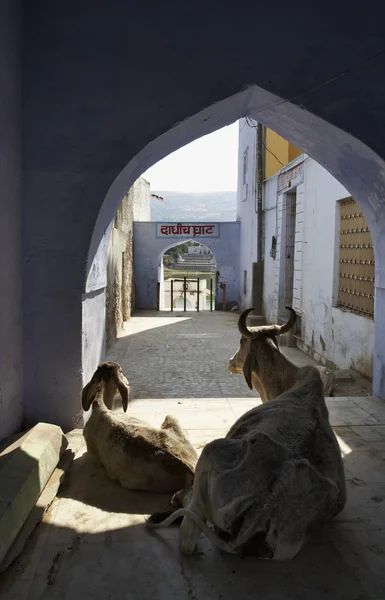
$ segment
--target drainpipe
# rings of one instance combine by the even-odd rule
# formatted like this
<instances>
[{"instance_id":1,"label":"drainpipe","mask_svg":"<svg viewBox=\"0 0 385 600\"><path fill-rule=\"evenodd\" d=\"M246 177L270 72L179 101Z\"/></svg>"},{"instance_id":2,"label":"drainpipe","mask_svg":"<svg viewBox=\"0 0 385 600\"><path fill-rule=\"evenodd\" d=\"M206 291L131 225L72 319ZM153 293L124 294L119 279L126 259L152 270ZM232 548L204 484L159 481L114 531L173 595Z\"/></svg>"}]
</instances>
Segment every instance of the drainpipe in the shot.
<instances>
[{"instance_id":1,"label":"drainpipe","mask_svg":"<svg viewBox=\"0 0 385 600\"><path fill-rule=\"evenodd\" d=\"M256 193L255 212L257 215L257 262L253 263L252 290L252 301L255 315L263 315L263 297L264 275L264 258L263 254L264 250L264 220L262 196L264 173L264 160L263 145L264 127L258 122L256 129L257 136L256 145Z\"/></svg>"},{"instance_id":2,"label":"drainpipe","mask_svg":"<svg viewBox=\"0 0 385 600\"><path fill-rule=\"evenodd\" d=\"M222 289L222 310L225 311L227 310L226 291L226 283L220 283L219 287Z\"/></svg>"},{"instance_id":3,"label":"drainpipe","mask_svg":"<svg viewBox=\"0 0 385 600\"><path fill-rule=\"evenodd\" d=\"M264 220L262 201L262 192L264 175L263 170L263 137L264 133L262 124L258 123L257 128L257 212L258 233L257 242L257 262L263 262L263 241L264 227L263 218Z\"/></svg>"}]
</instances>

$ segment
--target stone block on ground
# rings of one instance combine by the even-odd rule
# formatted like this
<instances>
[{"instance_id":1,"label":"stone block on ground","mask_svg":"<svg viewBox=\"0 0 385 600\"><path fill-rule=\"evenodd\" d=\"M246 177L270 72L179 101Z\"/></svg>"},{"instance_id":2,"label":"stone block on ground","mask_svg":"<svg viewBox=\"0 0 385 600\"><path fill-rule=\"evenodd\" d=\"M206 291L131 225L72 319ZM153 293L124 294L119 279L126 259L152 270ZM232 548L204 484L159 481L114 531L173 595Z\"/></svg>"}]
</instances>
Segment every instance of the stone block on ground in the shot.
<instances>
[{"instance_id":1,"label":"stone block on ground","mask_svg":"<svg viewBox=\"0 0 385 600\"><path fill-rule=\"evenodd\" d=\"M68 444L67 440L60 427L51 424L39 423L3 449L0 454L0 563L2 562L14 542L56 467Z\"/></svg>"},{"instance_id":2,"label":"stone block on ground","mask_svg":"<svg viewBox=\"0 0 385 600\"><path fill-rule=\"evenodd\" d=\"M36 527L42 520L47 510L52 504L56 496L68 470L76 456L82 449L85 445L82 429L75 429L66 434L68 445L61 457L57 466L54 470L45 487L23 525L18 534L14 542L3 560L0 564L0 575L7 570L22 552L28 539L31 535Z\"/></svg>"}]
</instances>

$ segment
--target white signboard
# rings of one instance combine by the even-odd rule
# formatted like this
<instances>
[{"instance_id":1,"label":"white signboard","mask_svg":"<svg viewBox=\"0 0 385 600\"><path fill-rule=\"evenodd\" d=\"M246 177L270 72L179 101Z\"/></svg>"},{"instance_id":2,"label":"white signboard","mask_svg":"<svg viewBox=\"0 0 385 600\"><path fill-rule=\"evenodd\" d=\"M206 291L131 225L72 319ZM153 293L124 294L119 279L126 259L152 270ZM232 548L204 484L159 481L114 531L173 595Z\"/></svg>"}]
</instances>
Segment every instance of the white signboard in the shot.
<instances>
[{"instance_id":1,"label":"white signboard","mask_svg":"<svg viewBox=\"0 0 385 600\"><path fill-rule=\"evenodd\" d=\"M281 170L279 175L278 186L278 192L281 193L285 191L298 185L303 182L304 170L303 156L300 156L297 160L292 162L287 168Z\"/></svg>"},{"instance_id":2,"label":"white signboard","mask_svg":"<svg viewBox=\"0 0 385 600\"><path fill-rule=\"evenodd\" d=\"M218 238L220 234L220 223L167 223L159 222L155 224L157 238Z\"/></svg>"}]
</instances>

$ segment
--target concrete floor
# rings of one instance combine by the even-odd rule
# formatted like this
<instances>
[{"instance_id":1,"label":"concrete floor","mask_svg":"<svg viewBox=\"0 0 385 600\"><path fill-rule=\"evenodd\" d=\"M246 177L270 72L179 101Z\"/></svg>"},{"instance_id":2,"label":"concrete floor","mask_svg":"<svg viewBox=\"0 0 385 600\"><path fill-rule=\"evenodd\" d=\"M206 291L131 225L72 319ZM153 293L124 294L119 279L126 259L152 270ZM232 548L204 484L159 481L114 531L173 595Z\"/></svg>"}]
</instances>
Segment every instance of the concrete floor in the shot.
<instances>
[{"instance_id":1,"label":"concrete floor","mask_svg":"<svg viewBox=\"0 0 385 600\"><path fill-rule=\"evenodd\" d=\"M348 488L348 503L343 512L292 561L275 563L221 554L203 536L199 541L197 554L183 558L178 551L178 528L171 528L157 533L146 530L143 525L146 514L168 508L168 497L126 491L108 480L102 469L92 463L83 449L79 452L56 499L31 538L23 555L0 580L0 597L5 600L76 599L111 600L158 599L195 600L220 599L307 600L383 600L385 593L384 549L385 545L385 401L374 397L359 398L329 398L330 419L338 437L344 458ZM133 318L109 358L119 361L132 386L133 396L129 411L159 425L167 412L177 415L194 443L200 450L207 441L224 435L236 418L260 401L239 376L230 376L226 370L227 359L237 348L239 337L236 327L236 315L229 313L178 315L144 313ZM299 361L312 362L303 356L289 351Z\"/></svg>"}]
</instances>

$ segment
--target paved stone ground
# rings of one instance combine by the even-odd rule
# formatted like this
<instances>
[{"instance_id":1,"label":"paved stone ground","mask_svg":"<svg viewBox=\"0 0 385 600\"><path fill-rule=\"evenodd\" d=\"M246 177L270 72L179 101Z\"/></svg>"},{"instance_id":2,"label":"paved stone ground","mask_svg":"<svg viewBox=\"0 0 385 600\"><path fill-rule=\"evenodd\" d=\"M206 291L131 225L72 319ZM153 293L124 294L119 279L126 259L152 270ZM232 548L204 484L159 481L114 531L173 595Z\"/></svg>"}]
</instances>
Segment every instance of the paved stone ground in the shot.
<instances>
[{"instance_id":1,"label":"paved stone ground","mask_svg":"<svg viewBox=\"0 0 385 600\"><path fill-rule=\"evenodd\" d=\"M385 543L385 401L375 397L357 398L328 398L330 415L344 458L348 489L348 502L344 511L293 560L277 563L221 554L202 536L198 543L198 552L190 557L181 557L178 548L178 527L154 533L143 527L145 515L168 507L168 496L128 492L109 480L101 468L92 463L83 448L77 456L56 499L35 532L22 556L0 580L0 596L2 600L126 600L147 599L206 600L210 599L317 600L383 600L385 587L384 553ZM121 363L132 385L133 397L129 411L159 425L168 412L176 414L199 450L205 442L224 434L237 417L259 402L240 377L227 374L226 363L239 341L234 314L195 314L191 317L152 313L137 315L116 345L110 357ZM298 360L308 360L294 352Z\"/></svg>"},{"instance_id":2,"label":"paved stone ground","mask_svg":"<svg viewBox=\"0 0 385 600\"><path fill-rule=\"evenodd\" d=\"M131 398L192 398L255 397L241 378L230 374L227 370L227 363L238 347L240 335L236 326L236 316L232 313L173 313L163 312L139 312L126 325L126 330L117 341L109 358L118 360L131 384Z\"/></svg>"},{"instance_id":3,"label":"paved stone ground","mask_svg":"<svg viewBox=\"0 0 385 600\"><path fill-rule=\"evenodd\" d=\"M249 390L242 377L229 374L227 367L228 360L238 348L240 337L237 327L238 314L220 312L212 313L208 312L194 313L146 312L139 312L125 325L126 330L121 334L108 358L120 362L125 373L131 384L131 400L142 398L150 399L159 398L255 398L257 392ZM295 348L284 348L283 352L299 366L306 364L317 364L314 360Z\"/></svg>"}]
</instances>

